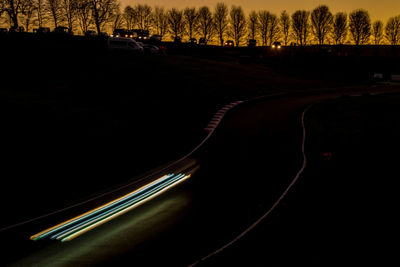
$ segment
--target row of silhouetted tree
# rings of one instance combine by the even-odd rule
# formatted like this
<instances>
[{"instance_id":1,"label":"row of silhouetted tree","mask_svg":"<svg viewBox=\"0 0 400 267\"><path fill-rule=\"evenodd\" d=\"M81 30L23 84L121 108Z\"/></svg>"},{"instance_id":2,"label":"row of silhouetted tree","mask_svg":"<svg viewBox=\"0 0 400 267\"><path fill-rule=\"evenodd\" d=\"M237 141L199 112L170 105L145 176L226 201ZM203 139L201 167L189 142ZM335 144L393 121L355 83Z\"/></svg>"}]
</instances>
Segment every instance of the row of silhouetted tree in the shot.
<instances>
[{"instance_id":1,"label":"row of silhouetted tree","mask_svg":"<svg viewBox=\"0 0 400 267\"><path fill-rule=\"evenodd\" d=\"M72 32L79 32L83 33L89 30L95 30L99 33L106 31L111 32L116 28L139 29L148 30L153 34L163 35L165 39L178 37L184 39L201 37L212 43L223 44L225 39L233 39L238 47L250 39L256 39L260 45L269 45L276 41L280 41L285 45L295 43L301 46L311 44L385 44L398 45L400 41L400 16L389 18L385 23L379 20L371 22L369 12L361 8L348 13L340 12L333 14L326 5L320 5L311 11L303 10L295 11L292 15L285 11L277 15L266 10L252 11L246 15L241 6L228 6L222 2L211 8L205 6L198 8L187 7L183 9L173 8L168 10L157 6L153 8L147 4L128 5L121 10L118 0L0 0L0 15L3 24L16 28L22 26L29 32L34 27L50 27L65 26Z\"/></svg>"}]
</instances>

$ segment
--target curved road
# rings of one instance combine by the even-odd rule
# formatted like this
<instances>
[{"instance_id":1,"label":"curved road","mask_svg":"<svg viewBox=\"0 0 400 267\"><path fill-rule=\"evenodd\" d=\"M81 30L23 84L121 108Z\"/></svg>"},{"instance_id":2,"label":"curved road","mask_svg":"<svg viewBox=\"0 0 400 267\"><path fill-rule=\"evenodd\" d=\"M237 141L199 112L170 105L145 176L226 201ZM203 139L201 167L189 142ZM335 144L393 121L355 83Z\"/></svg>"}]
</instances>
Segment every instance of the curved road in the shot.
<instances>
[{"instance_id":1,"label":"curved road","mask_svg":"<svg viewBox=\"0 0 400 267\"><path fill-rule=\"evenodd\" d=\"M42 265L61 266L80 265L187 266L219 248L234 238L265 213L286 189L302 165L302 129L300 119L303 110L312 103L344 94L359 94L361 90L355 89L341 90L289 95L260 100L243 104L229 112L211 139L180 167L185 171L185 165L189 164L192 175L189 179L156 198L117 218L100 226L69 242L59 242L48 240L30 241L29 236L43 229L43 225L50 226L75 214L76 210L22 226L2 233L3 244L9 244L3 249L5 260L16 266ZM262 238L250 234L226 251L199 265L219 266L223 263L242 265L248 263L253 265L272 263L279 266L279 257L287 255L285 247L275 245L283 226L292 227L275 219L270 222ZM249 259L240 253L240 246L247 243L253 244L252 250L259 256ZM400 88L369 88L369 92L398 91ZM87 210L90 205L81 208L78 213ZM268 256L267 249L274 252L274 256ZM92 203L95 207L107 199L103 199L97 203Z\"/></svg>"}]
</instances>

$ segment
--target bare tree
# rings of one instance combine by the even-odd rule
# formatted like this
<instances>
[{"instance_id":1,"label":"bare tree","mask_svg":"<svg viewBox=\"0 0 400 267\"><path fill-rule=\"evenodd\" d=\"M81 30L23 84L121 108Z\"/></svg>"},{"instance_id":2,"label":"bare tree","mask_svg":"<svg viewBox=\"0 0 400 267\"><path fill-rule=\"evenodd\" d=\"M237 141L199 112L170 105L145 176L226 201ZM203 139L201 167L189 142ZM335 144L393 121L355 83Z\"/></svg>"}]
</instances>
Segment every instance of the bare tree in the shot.
<instances>
[{"instance_id":1,"label":"bare tree","mask_svg":"<svg viewBox=\"0 0 400 267\"><path fill-rule=\"evenodd\" d=\"M58 27L62 19L61 4L61 0L46 0L47 2L47 6L49 14L53 21L54 27Z\"/></svg>"},{"instance_id":2,"label":"bare tree","mask_svg":"<svg viewBox=\"0 0 400 267\"><path fill-rule=\"evenodd\" d=\"M93 20L97 30L97 32L100 36L101 31L106 23L110 22L110 20L112 20L114 12L119 8L119 4L118 4L117 0L90 0L91 4L92 14Z\"/></svg>"},{"instance_id":3,"label":"bare tree","mask_svg":"<svg viewBox=\"0 0 400 267\"><path fill-rule=\"evenodd\" d=\"M271 18L271 14L269 11L263 10L258 12L258 30L261 36L263 46L267 45L268 41L268 36Z\"/></svg>"},{"instance_id":4,"label":"bare tree","mask_svg":"<svg viewBox=\"0 0 400 267\"><path fill-rule=\"evenodd\" d=\"M120 10L120 6L118 4L118 6L114 13L113 12L112 26L112 30L113 32L117 29L123 28L124 22L123 15L122 15Z\"/></svg>"},{"instance_id":5,"label":"bare tree","mask_svg":"<svg viewBox=\"0 0 400 267\"><path fill-rule=\"evenodd\" d=\"M136 24L139 30L149 30L150 24L151 26L152 16L152 8L146 4L142 5L143 4L139 4L134 7L134 11L136 19Z\"/></svg>"},{"instance_id":6,"label":"bare tree","mask_svg":"<svg viewBox=\"0 0 400 267\"><path fill-rule=\"evenodd\" d=\"M249 15L248 21L249 39L256 39L258 26L258 14L255 12L257 11L251 11Z\"/></svg>"},{"instance_id":7,"label":"bare tree","mask_svg":"<svg viewBox=\"0 0 400 267\"><path fill-rule=\"evenodd\" d=\"M78 3L79 0L61 0L61 8L63 12L63 15L65 19L67 22L69 32L73 32L74 23L76 19L76 15Z\"/></svg>"},{"instance_id":8,"label":"bare tree","mask_svg":"<svg viewBox=\"0 0 400 267\"><path fill-rule=\"evenodd\" d=\"M132 29L134 28L135 20L136 20L135 16L135 12L133 8L129 5L125 7L123 12L123 16L127 29Z\"/></svg>"},{"instance_id":9,"label":"bare tree","mask_svg":"<svg viewBox=\"0 0 400 267\"><path fill-rule=\"evenodd\" d=\"M301 46L303 46L307 44L309 32L310 25L309 22L310 12L303 10L297 10L292 16L292 29L294 37Z\"/></svg>"},{"instance_id":10,"label":"bare tree","mask_svg":"<svg viewBox=\"0 0 400 267\"><path fill-rule=\"evenodd\" d=\"M199 8L198 12L198 16L197 31L200 36L206 40L209 41L213 38L215 31L214 25L213 16L211 12L207 6L204 6Z\"/></svg>"},{"instance_id":11,"label":"bare tree","mask_svg":"<svg viewBox=\"0 0 400 267\"><path fill-rule=\"evenodd\" d=\"M220 2L218 4L217 2L214 12L214 18L215 28L221 47L224 43L224 37L225 37L228 26L228 10L227 6L224 3Z\"/></svg>"},{"instance_id":12,"label":"bare tree","mask_svg":"<svg viewBox=\"0 0 400 267\"><path fill-rule=\"evenodd\" d=\"M349 16L349 23L350 33L353 40L356 45L367 44L369 41L371 34L371 24L370 17L368 11L361 9L357 9L359 10L352 11Z\"/></svg>"},{"instance_id":13,"label":"bare tree","mask_svg":"<svg viewBox=\"0 0 400 267\"><path fill-rule=\"evenodd\" d=\"M153 13L153 26L156 31L157 34L162 36L166 33L168 26L168 18L166 13L164 10L164 8L156 6Z\"/></svg>"},{"instance_id":14,"label":"bare tree","mask_svg":"<svg viewBox=\"0 0 400 267\"><path fill-rule=\"evenodd\" d=\"M26 0L25 6L22 14L23 14L24 23L25 31L27 31L28 32L32 23L33 14L34 14L36 8L35 4L33 0Z\"/></svg>"},{"instance_id":15,"label":"bare tree","mask_svg":"<svg viewBox=\"0 0 400 267\"><path fill-rule=\"evenodd\" d=\"M395 16L397 17L390 17L388 21L385 28L385 34L386 38L390 43L392 45L398 45L400 42L400 16Z\"/></svg>"},{"instance_id":16,"label":"bare tree","mask_svg":"<svg viewBox=\"0 0 400 267\"><path fill-rule=\"evenodd\" d=\"M323 45L325 41L332 29L333 20L333 16L329 9L326 5L320 5L311 12L311 19L312 31L315 37L320 45Z\"/></svg>"},{"instance_id":17,"label":"bare tree","mask_svg":"<svg viewBox=\"0 0 400 267\"><path fill-rule=\"evenodd\" d=\"M184 22L186 26L186 32L191 40L191 38L193 38L197 25L198 19L198 14L196 10L196 8L191 8L187 7L184 11Z\"/></svg>"},{"instance_id":18,"label":"bare tree","mask_svg":"<svg viewBox=\"0 0 400 267\"><path fill-rule=\"evenodd\" d=\"M340 45L344 43L346 39L348 30L347 23L347 14L342 12L338 12L340 13L336 13L334 18L332 36L334 41L336 45Z\"/></svg>"},{"instance_id":19,"label":"bare tree","mask_svg":"<svg viewBox=\"0 0 400 267\"><path fill-rule=\"evenodd\" d=\"M90 0L78 0L77 5L76 13L77 15L77 20L80 28L82 32L83 33L87 32L89 28L92 24L92 8Z\"/></svg>"},{"instance_id":20,"label":"bare tree","mask_svg":"<svg viewBox=\"0 0 400 267\"><path fill-rule=\"evenodd\" d=\"M13 28L15 28L19 27L19 16L23 14L24 13L26 8L30 1L24 0L0 0L0 16L2 13L6 13L10 20L10 23Z\"/></svg>"},{"instance_id":21,"label":"bare tree","mask_svg":"<svg viewBox=\"0 0 400 267\"><path fill-rule=\"evenodd\" d=\"M274 41L278 40L279 38L280 33L279 22L278 18L275 14L271 14L270 17L270 21L269 25L268 34L269 45L272 45Z\"/></svg>"},{"instance_id":22,"label":"bare tree","mask_svg":"<svg viewBox=\"0 0 400 267\"><path fill-rule=\"evenodd\" d=\"M29 31L33 21L33 15L35 11L35 3L32 1L34 0L25 0L24 6L22 11L19 16L19 19L22 23L25 29L25 31Z\"/></svg>"},{"instance_id":23,"label":"bare tree","mask_svg":"<svg viewBox=\"0 0 400 267\"><path fill-rule=\"evenodd\" d=\"M45 0L36 0L34 1L35 9L34 7L35 15L35 24L39 26L37 27L42 27L46 24L48 16L47 15L46 9Z\"/></svg>"},{"instance_id":24,"label":"bare tree","mask_svg":"<svg viewBox=\"0 0 400 267\"><path fill-rule=\"evenodd\" d=\"M6 24L12 25L11 24L11 23L9 19L9 17L5 16L2 15L5 14L6 14L7 5L5 0L0 0L0 25L2 26Z\"/></svg>"},{"instance_id":25,"label":"bare tree","mask_svg":"<svg viewBox=\"0 0 400 267\"><path fill-rule=\"evenodd\" d=\"M230 35L234 40L236 44L236 46L239 46L246 32L246 19L245 14L241 6L234 6L234 4L231 8L230 15Z\"/></svg>"},{"instance_id":26,"label":"bare tree","mask_svg":"<svg viewBox=\"0 0 400 267\"><path fill-rule=\"evenodd\" d=\"M284 45L287 46L289 41L290 35L290 18L285 9L281 14L280 17L280 24L281 32L283 36Z\"/></svg>"},{"instance_id":27,"label":"bare tree","mask_svg":"<svg viewBox=\"0 0 400 267\"><path fill-rule=\"evenodd\" d=\"M1 19L2 14L6 12L6 1L4 0L0 0L0 17Z\"/></svg>"},{"instance_id":28,"label":"bare tree","mask_svg":"<svg viewBox=\"0 0 400 267\"><path fill-rule=\"evenodd\" d=\"M378 20L374 22L372 26L372 35L373 41L375 45L379 45L382 43L384 35L383 32L383 27L384 25L382 21Z\"/></svg>"},{"instance_id":29,"label":"bare tree","mask_svg":"<svg viewBox=\"0 0 400 267\"><path fill-rule=\"evenodd\" d=\"M169 30L171 34L172 34L174 38L181 38L184 31L183 11L180 10L176 8L172 8L172 9L168 11L168 20Z\"/></svg>"}]
</instances>

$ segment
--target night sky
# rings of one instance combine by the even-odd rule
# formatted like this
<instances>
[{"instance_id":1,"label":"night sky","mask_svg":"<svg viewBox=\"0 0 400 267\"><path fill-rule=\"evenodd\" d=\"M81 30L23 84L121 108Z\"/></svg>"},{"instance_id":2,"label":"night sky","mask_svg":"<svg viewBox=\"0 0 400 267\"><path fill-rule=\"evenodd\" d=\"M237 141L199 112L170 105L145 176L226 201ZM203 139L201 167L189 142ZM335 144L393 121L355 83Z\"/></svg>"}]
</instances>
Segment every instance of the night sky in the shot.
<instances>
[{"instance_id":1,"label":"night sky","mask_svg":"<svg viewBox=\"0 0 400 267\"><path fill-rule=\"evenodd\" d=\"M226 3L228 6L235 5L240 5L247 11L265 9L275 13L279 13L283 10L286 10L291 13L296 10L301 9L311 10L321 4L326 4L331 8L332 12L344 11L348 13L354 9L361 8L367 9L370 13L372 20L381 19L385 21L390 17L400 15L400 0L333 0L304 0L302 1L296 0L227 0L222 2ZM167 8L175 7L182 8L189 6L199 7L200 6L206 5L210 7L214 7L216 3L222 1L214 0L133 0L120 0L122 4L122 7L128 4L133 5L140 3L145 3L152 6L158 5Z\"/></svg>"}]
</instances>

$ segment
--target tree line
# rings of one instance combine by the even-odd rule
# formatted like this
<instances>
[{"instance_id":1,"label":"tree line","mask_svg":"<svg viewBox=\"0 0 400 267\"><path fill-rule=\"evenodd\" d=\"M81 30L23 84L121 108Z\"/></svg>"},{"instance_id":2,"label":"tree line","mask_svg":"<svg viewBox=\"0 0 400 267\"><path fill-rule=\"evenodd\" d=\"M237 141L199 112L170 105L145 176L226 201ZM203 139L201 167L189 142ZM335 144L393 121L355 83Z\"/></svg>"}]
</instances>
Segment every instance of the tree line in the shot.
<instances>
[{"instance_id":1,"label":"tree line","mask_svg":"<svg viewBox=\"0 0 400 267\"><path fill-rule=\"evenodd\" d=\"M353 44L357 45L368 44L385 44L398 45L400 41L400 15L388 19L386 24L380 20L371 22L369 12L363 9L354 10L348 14L344 12L332 13L327 5L320 5L311 11L303 10L297 10L293 14L283 11L278 15L266 10L252 11L247 15L241 6L228 6L222 2L218 3L211 9L206 6L196 8L192 7L164 9L158 6L152 7L146 4L128 5L122 9L118 0L0 0L0 18L13 29L22 26L29 32L33 27L53 27L64 26L68 28L70 32L77 31L84 33L89 30L96 30L99 34L104 31L112 31L118 28L149 30L151 33L172 38L203 38L209 42L214 42L222 45L227 38L234 40L237 46L243 45L248 39L256 39L262 46L269 45L276 41L280 41L285 45L295 43L301 46L312 44Z\"/></svg>"}]
</instances>

